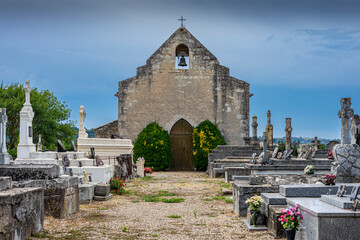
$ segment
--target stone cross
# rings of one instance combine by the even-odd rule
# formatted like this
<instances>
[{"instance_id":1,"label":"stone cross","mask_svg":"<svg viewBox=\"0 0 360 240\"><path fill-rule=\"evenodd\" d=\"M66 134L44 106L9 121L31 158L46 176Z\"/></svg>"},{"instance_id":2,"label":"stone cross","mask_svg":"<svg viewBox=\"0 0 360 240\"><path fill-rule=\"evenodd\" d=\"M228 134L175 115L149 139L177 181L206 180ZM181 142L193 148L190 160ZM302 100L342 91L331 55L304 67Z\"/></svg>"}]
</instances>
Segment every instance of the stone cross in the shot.
<instances>
[{"instance_id":1,"label":"stone cross","mask_svg":"<svg viewBox=\"0 0 360 240\"><path fill-rule=\"evenodd\" d=\"M180 19L177 20L181 21L181 27L183 27L183 22L187 20L183 18L183 17L182 15Z\"/></svg>"},{"instance_id":2,"label":"stone cross","mask_svg":"<svg viewBox=\"0 0 360 240\"><path fill-rule=\"evenodd\" d=\"M263 151L266 152L267 148L267 143L268 137L267 132L263 132Z\"/></svg>"},{"instance_id":3,"label":"stone cross","mask_svg":"<svg viewBox=\"0 0 360 240\"><path fill-rule=\"evenodd\" d=\"M269 147L269 148L273 148L273 125L271 123L271 114L270 110L268 110L267 115L267 122L266 131L268 136L267 143Z\"/></svg>"},{"instance_id":4,"label":"stone cross","mask_svg":"<svg viewBox=\"0 0 360 240\"><path fill-rule=\"evenodd\" d=\"M80 123L79 134L79 138L86 138L88 137L88 133L87 135L84 124L86 115L86 113L83 105L81 105L80 108Z\"/></svg>"},{"instance_id":5,"label":"stone cross","mask_svg":"<svg viewBox=\"0 0 360 240\"><path fill-rule=\"evenodd\" d=\"M23 105L30 105L30 90L31 92L30 84L30 80L26 80L25 87L24 86L25 94L25 104Z\"/></svg>"},{"instance_id":6,"label":"stone cross","mask_svg":"<svg viewBox=\"0 0 360 240\"><path fill-rule=\"evenodd\" d=\"M285 126L286 137L285 142L286 150L290 150L291 148L291 133L293 129L292 130L291 123L291 118L286 118L286 128Z\"/></svg>"},{"instance_id":7,"label":"stone cross","mask_svg":"<svg viewBox=\"0 0 360 240\"><path fill-rule=\"evenodd\" d=\"M351 144L350 131L350 126L351 118L352 118L354 114L354 110L351 107L351 98L341 98L341 108L338 113L339 118L341 118L341 144Z\"/></svg>"}]
</instances>

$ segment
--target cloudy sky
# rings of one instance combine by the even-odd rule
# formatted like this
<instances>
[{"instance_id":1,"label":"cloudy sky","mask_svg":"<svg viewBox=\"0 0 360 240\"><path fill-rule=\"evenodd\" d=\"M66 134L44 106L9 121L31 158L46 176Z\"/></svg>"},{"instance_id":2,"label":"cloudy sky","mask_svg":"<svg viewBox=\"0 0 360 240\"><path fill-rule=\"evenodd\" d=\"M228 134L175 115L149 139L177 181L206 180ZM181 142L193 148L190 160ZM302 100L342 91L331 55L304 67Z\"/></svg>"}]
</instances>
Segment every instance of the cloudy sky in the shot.
<instances>
[{"instance_id":1,"label":"cloudy sky","mask_svg":"<svg viewBox=\"0 0 360 240\"><path fill-rule=\"evenodd\" d=\"M117 118L117 99L113 96L117 91L117 82L135 75L137 67L145 64L146 60L181 24L176 20L183 15L187 20L184 26L217 57L221 64L230 68L231 75L248 82L254 95L251 99L251 116L257 115L259 123L259 134L266 128L266 110L271 109L275 137L284 137L285 117L292 117L293 136L340 138L340 120L337 116L341 97L351 97L354 111L360 114L360 1L289 0L275 1L271 0L245 1L198 1L176 0L153 1L72 0L53 1L45 0L0 0L0 80L5 83L20 82L30 79L32 86L43 90L48 89L72 109L72 120L79 120L79 106L84 104L87 112L86 127L90 128L100 126Z\"/></svg>"}]
</instances>

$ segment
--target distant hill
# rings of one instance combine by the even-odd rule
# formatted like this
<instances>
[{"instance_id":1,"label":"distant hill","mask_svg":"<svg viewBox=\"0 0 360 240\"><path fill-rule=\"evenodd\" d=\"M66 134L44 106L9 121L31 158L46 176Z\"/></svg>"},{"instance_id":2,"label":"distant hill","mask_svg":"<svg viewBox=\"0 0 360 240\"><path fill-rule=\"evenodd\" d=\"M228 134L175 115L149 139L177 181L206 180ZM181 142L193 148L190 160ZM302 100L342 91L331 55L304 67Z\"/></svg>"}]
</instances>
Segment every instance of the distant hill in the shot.
<instances>
[{"instance_id":1,"label":"distant hill","mask_svg":"<svg viewBox=\"0 0 360 240\"><path fill-rule=\"evenodd\" d=\"M91 129L89 130L85 128L86 129L86 133L88 133L88 137L91 138L95 138L95 132L94 134L93 129ZM79 138L78 137L79 128L78 127L74 127L75 131L76 129L77 134L75 135L75 139Z\"/></svg>"},{"instance_id":2,"label":"distant hill","mask_svg":"<svg viewBox=\"0 0 360 240\"><path fill-rule=\"evenodd\" d=\"M292 142L296 142L300 144L311 143L312 143L313 140L314 142L314 138L304 137L292 137L291 140ZM319 138L317 139L321 142L320 143L325 145L330 142L330 141L335 140L340 142L340 139L333 139ZM281 138L274 138L273 141L275 143L285 142L285 137ZM260 138L258 139L262 141L262 136L261 136L257 138Z\"/></svg>"}]
</instances>

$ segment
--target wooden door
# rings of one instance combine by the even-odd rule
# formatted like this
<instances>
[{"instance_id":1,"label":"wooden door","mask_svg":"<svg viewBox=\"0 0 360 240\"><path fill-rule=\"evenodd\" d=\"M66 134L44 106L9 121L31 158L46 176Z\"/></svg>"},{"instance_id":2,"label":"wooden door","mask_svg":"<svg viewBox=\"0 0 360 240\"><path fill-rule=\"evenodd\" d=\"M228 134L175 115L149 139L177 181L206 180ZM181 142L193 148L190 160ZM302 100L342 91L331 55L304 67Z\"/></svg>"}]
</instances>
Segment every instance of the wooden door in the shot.
<instances>
[{"instance_id":1,"label":"wooden door","mask_svg":"<svg viewBox=\"0 0 360 240\"><path fill-rule=\"evenodd\" d=\"M181 119L175 123L170 132L170 142L172 155L171 166L171 170L181 171L182 170L194 170L193 157L193 151L192 144L193 146L192 138L193 128L185 119Z\"/></svg>"}]
</instances>

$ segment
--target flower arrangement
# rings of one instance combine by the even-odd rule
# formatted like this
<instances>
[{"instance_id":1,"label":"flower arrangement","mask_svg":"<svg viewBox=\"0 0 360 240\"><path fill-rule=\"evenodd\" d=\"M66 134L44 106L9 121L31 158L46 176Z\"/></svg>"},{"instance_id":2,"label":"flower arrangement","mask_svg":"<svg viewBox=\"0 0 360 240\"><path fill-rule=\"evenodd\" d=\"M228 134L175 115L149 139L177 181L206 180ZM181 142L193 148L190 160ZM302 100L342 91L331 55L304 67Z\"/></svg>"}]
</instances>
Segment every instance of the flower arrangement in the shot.
<instances>
[{"instance_id":1,"label":"flower arrangement","mask_svg":"<svg viewBox=\"0 0 360 240\"><path fill-rule=\"evenodd\" d=\"M324 180L322 181L324 184L325 185L335 185L335 181L336 177L335 175L327 174L324 178Z\"/></svg>"},{"instance_id":2,"label":"flower arrangement","mask_svg":"<svg viewBox=\"0 0 360 240\"><path fill-rule=\"evenodd\" d=\"M146 167L145 169L144 167L144 172L145 174L148 173L152 174L152 169L150 167Z\"/></svg>"},{"instance_id":3,"label":"flower arrangement","mask_svg":"<svg viewBox=\"0 0 360 240\"><path fill-rule=\"evenodd\" d=\"M259 196L255 195L248 199L244 202L249 204L251 219L250 224L255 225L257 224L258 217L260 214L260 210L259 210L263 201L263 199ZM261 223L260 224L261 226Z\"/></svg>"},{"instance_id":4,"label":"flower arrangement","mask_svg":"<svg viewBox=\"0 0 360 240\"><path fill-rule=\"evenodd\" d=\"M312 165L308 165L304 170L304 174L309 175L314 174L315 170L315 167Z\"/></svg>"},{"instance_id":5,"label":"flower arrangement","mask_svg":"<svg viewBox=\"0 0 360 240\"><path fill-rule=\"evenodd\" d=\"M125 181L124 181L119 178L114 177L110 179L110 189L115 191L117 194L121 194L125 192L125 189L126 185Z\"/></svg>"},{"instance_id":6,"label":"flower arrangement","mask_svg":"<svg viewBox=\"0 0 360 240\"><path fill-rule=\"evenodd\" d=\"M331 152L330 150L327 155L327 158L330 159L334 159L333 154L332 150Z\"/></svg>"},{"instance_id":7,"label":"flower arrangement","mask_svg":"<svg viewBox=\"0 0 360 240\"><path fill-rule=\"evenodd\" d=\"M247 199L245 203L248 203L251 210L259 210L259 208L260 208L263 201L263 199L259 196L255 195L255 196L250 197L252 198Z\"/></svg>"},{"instance_id":8,"label":"flower arrangement","mask_svg":"<svg viewBox=\"0 0 360 240\"><path fill-rule=\"evenodd\" d=\"M296 204L294 209L291 207L287 209L281 211L282 215L278 219L278 221L280 221L284 229L297 231L299 226L299 220L303 219L303 217L301 213L299 211L299 204Z\"/></svg>"}]
</instances>

